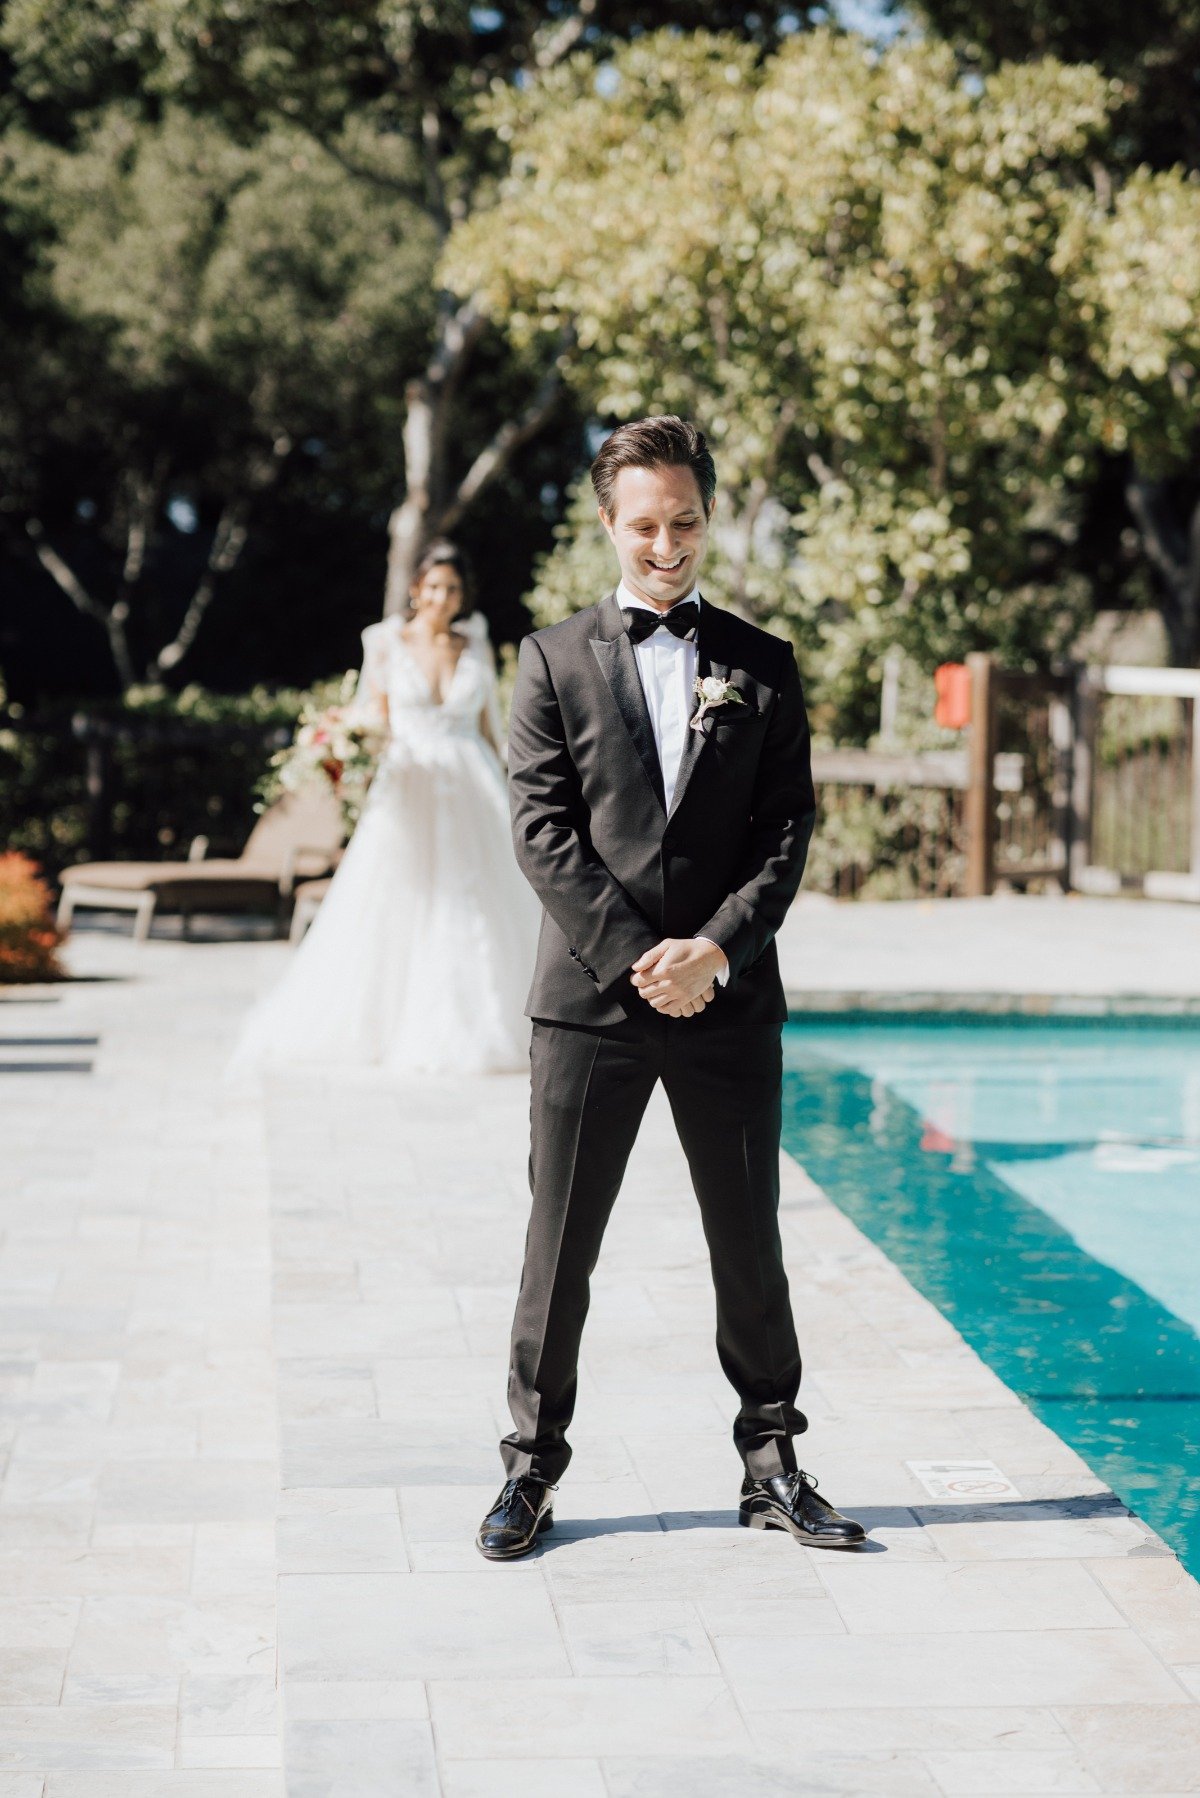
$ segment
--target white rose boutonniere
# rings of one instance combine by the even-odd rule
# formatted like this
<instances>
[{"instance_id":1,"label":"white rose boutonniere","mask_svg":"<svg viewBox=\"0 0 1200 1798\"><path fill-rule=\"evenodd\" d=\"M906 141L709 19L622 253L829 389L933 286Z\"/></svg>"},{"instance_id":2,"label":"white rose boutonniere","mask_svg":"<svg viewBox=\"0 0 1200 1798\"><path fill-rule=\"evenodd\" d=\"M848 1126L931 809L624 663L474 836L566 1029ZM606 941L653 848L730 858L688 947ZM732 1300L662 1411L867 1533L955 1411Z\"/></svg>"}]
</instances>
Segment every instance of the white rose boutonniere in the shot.
<instances>
[{"instance_id":1,"label":"white rose boutonniere","mask_svg":"<svg viewBox=\"0 0 1200 1798\"><path fill-rule=\"evenodd\" d=\"M711 675L704 677L696 676L694 690L700 701L699 707L690 721L690 729L700 731L708 711L727 704L741 705L746 703L743 697L730 680Z\"/></svg>"}]
</instances>

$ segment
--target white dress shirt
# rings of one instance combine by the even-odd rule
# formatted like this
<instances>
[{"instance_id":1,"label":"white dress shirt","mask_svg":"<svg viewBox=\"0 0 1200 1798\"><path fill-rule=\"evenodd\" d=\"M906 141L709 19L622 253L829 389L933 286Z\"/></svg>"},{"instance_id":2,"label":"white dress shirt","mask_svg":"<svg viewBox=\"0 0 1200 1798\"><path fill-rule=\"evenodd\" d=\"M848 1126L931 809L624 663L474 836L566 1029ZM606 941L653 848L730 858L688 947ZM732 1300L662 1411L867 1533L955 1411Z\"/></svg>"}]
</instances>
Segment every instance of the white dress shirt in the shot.
<instances>
[{"instance_id":1,"label":"white dress shirt","mask_svg":"<svg viewBox=\"0 0 1200 1798\"><path fill-rule=\"evenodd\" d=\"M662 626L633 646L662 773L667 811L671 808L692 708L697 661L696 639L679 638ZM621 582L617 591L617 604L623 609L633 608L653 612L659 610L636 596ZM686 599L700 603L699 591L694 587Z\"/></svg>"},{"instance_id":2,"label":"white dress shirt","mask_svg":"<svg viewBox=\"0 0 1200 1798\"><path fill-rule=\"evenodd\" d=\"M698 648L695 639L679 638L663 626L633 646L660 765L667 811L671 808L693 707ZM632 593L622 580L615 595L619 606L656 612L660 610ZM703 605L697 587L675 604L691 600ZM722 986L728 981L728 963L716 977Z\"/></svg>"}]
</instances>

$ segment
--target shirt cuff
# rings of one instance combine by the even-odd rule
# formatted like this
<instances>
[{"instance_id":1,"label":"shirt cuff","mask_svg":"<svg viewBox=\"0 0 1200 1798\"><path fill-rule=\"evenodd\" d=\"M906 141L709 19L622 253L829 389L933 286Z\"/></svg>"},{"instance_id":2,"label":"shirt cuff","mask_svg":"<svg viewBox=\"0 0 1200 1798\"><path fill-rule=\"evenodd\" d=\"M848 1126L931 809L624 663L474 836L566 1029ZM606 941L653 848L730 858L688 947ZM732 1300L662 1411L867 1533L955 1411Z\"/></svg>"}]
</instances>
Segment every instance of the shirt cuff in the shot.
<instances>
[{"instance_id":1,"label":"shirt cuff","mask_svg":"<svg viewBox=\"0 0 1200 1798\"><path fill-rule=\"evenodd\" d=\"M730 975L730 966L724 951L710 938L703 936L697 936L693 940L707 943L718 950L725 957L723 966L716 976L716 982L718 986L725 987L728 983Z\"/></svg>"}]
</instances>

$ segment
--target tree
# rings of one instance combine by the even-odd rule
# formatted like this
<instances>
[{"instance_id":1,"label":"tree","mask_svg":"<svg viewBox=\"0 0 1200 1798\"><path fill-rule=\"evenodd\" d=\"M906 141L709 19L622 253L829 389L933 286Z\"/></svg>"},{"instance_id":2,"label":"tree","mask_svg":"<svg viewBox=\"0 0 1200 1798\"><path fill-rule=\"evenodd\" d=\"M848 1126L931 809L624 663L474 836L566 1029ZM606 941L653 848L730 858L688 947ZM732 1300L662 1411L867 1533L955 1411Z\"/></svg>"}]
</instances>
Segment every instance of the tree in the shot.
<instances>
[{"instance_id":1,"label":"tree","mask_svg":"<svg viewBox=\"0 0 1200 1798\"><path fill-rule=\"evenodd\" d=\"M1186 438L1200 274L1185 257L1176 272L1183 319L1146 320L1144 348L1118 371L1120 320L1099 290L1116 262L1130 274L1152 252L1152 208L1166 206L1189 245L1200 224L1200 193L1186 180L1146 175L1141 209L1116 196L1102 162L1115 86L1095 71L1042 60L965 83L947 47L905 42L877 55L856 38L821 30L787 42L768 60L718 36L644 38L618 54L603 92L579 62L547 74L531 94L495 96L489 119L510 146L513 167L496 206L458 228L448 248L447 275L461 292L482 293L524 346L572 324L579 348L568 374L586 406L613 418L672 407L702 417L718 443L727 520L748 574L765 503L784 507L799 554L783 609L800 643L820 643L823 688L844 711L876 649L897 641L926 660L991 646L1013 663L1042 663L1070 642L1089 598L1072 565L1073 512L1106 430L1141 430L1168 467ZM1170 362L1151 394L1148 355Z\"/></svg>"},{"instance_id":2,"label":"tree","mask_svg":"<svg viewBox=\"0 0 1200 1798\"><path fill-rule=\"evenodd\" d=\"M1144 164L1158 171L1200 170L1200 4L1195 0L1144 0L1136 7L1110 0L916 0L915 15L955 46L958 54L976 68L995 69L1001 62L1053 57L1091 63L1122 84L1122 102L1115 124L1110 160L1128 172ZM1163 458L1143 432L1136 432L1099 467L1101 486L1090 509L1103 537L1117 537L1122 524L1131 524L1140 538L1175 660L1192 661L1200 651L1200 478L1194 453ZM1150 250L1155 286L1138 289L1151 305L1178 292L1177 269ZM1181 227L1189 240L1182 253L1185 266L1192 255L1190 228L1166 188L1157 204L1173 212L1172 222L1159 216L1168 240L1178 247ZM1179 384L1192 385L1186 357L1175 360L1167 411L1177 415ZM1183 195L1184 214L1190 214L1191 198Z\"/></svg>"},{"instance_id":3,"label":"tree","mask_svg":"<svg viewBox=\"0 0 1200 1798\"><path fill-rule=\"evenodd\" d=\"M85 108L117 96L155 106L165 97L223 121L232 130L254 137L284 122L311 135L359 186L406 209L419 206L433 253L456 226L489 203L505 160L504 145L481 120L473 102L493 86L519 91L515 84L581 53L594 71L614 45L654 24L687 30L703 22L731 28L770 48L811 9L770 0L750 13L728 0L661 0L654 6L611 0L507 1L483 8L455 0L433 7L423 0L312 0L265 0L251 8L232 0L10 0L4 35L30 104ZM395 459L397 496L390 512L386 608L394 611L404 604L415 559L431 536L455 528L536 437L561 416L564 370L573 352L570 329L537 344L537 358L512 362L511 379L494 383L495 409L480 409L467 389L482 357L504 346L479 297L436 287L431 252L429 313L422 351L404 372Z\"/></svg>"},{"instance_id":4,"label":"tree","mask_svg":"<svg viewBox=\"0 0 1200 1798\"><path fill-rule=\"evenodd\" d=\"M363 186L303 133L281 127L247 144L171 105L154 124L114 103L67 150L10 130L3 142L9 188L25 211L30 262L26 291L42 311L44 352L29 380L18 363L8 373L17 426L8 441L6 514L22 527L42 567L79 611L104 629L122 688L169 675L187 655L222 579L236 566L253 525L255 503L313 434L373 426L377 445L385 434L387 389L418 352L428 320L426 277L430 248L422 212ZM181 612L166 620L150 577L166 520L167 500L213 514L206 553ZM57 493L44 477L66 457L89 468L81 498L74 481ZM79 506L94 523L78 556L63 542L79 534Z\"/></svg>"},{"instance_id":5,"label":"tree","mask_svg":"<svg viewBox=\"0 0 1200 1798\"><path fill-rule=\"evenodd\" d=\"M1126 167L1146 162L1157 169L1200 166L1200 4L1195 0L1139 0L1137 7L1116 0L928 0L903 1L903 11L916 17L978 66L994 70L1001 64L1051 56L1064 61L1092 64L1121 82L1127 93L1117 131L1116 152Z\"/></svg>"}]
</instances>

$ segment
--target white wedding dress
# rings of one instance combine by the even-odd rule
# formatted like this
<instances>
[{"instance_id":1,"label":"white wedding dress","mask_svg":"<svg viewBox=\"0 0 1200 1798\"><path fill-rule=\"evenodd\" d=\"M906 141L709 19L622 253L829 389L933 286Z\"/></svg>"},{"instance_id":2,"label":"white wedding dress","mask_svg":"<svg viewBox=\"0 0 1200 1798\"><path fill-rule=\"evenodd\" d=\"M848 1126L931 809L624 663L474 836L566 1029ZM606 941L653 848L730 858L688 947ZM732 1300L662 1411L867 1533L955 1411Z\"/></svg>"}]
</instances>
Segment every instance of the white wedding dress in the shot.
<instances>
[{"instance_id":1,"label":"white wedding dress","mask_svg":"<svg viewBox=\"0 0 1200 1798\"><path fill-rule=\"evenodd\" d=\"M494 664L484 621L473 617L454 627L467 640L440 703L393 618L368 627L355 710L378 723L386 710L389 737L362 814L321 908L282 980L249 1014L231 1064L234 1071L286 1066L376 1067L388 1074L496 1072L526 1067L530 1029L523 1010L534 958L540 908L516 864L510 840L504 770L480 726L485 715L497 743L500 733Z\"/></svg>"}]
</instances>

